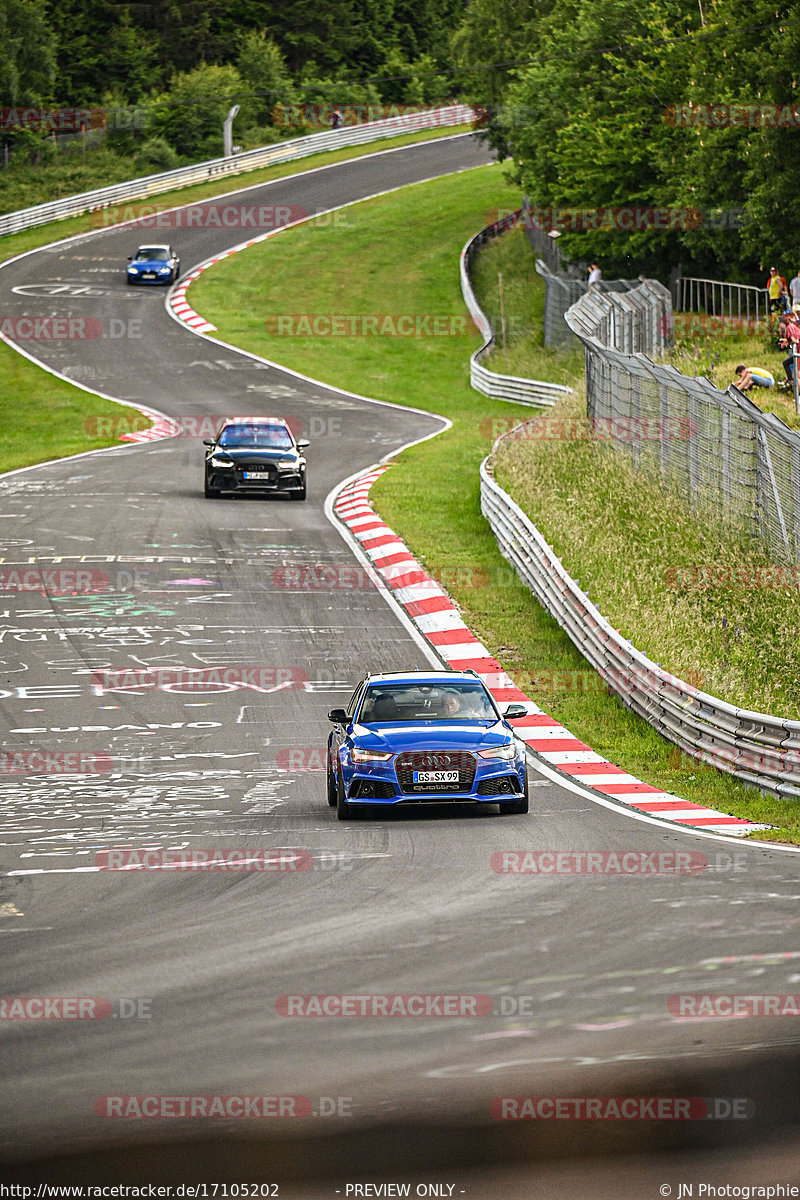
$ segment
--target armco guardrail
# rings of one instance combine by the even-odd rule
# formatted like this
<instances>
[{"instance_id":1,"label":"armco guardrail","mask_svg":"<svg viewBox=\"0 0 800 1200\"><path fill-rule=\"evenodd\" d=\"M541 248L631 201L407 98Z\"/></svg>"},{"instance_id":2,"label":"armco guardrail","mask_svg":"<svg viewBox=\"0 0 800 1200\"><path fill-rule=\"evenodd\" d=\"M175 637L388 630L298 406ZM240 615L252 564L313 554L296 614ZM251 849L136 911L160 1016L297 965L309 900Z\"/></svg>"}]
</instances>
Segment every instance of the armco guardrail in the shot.
<instances>
[{"instance_id":1,"label":"armco guardrail","mask_svg":"<svg viewBox=\"0 0 800 1200\"><path fill-rule=\"evenodd\" d=\"M212 160L133 180L9 213L0 217L0 236L56 220L107 207L113 204L150 197L170 190L220 177L233 176L261 167L290 161L323 151L361 144L408 132L467 124L473 120L473 108L468 105L452 105L446 107L399 115L375 122L341 128L286 141L232 156Z\"/></svg>"},{"instance_id":2,"label":"armco guardrail","mask_svg":"<svg viewBox=\"0 0 800 1200\"><path fill-rule=\"evenodd\" d=\"M479 330L484 338L484 344L470 357L470 381L473 388L485 395L496 399L537 406L554 405L560 396L570 393L571 389L566 386L495 373L481 365L481 361L495 344L495 335L491 323L479 305L469 278L470 267L478 250L491 239L516 226L521 218L522 209L504 217L483 229L466 243L461 253L460 264L461 287L464 300Z\"/></svg>"},{"instance_id":3,"label":"armco guardrail","mask_svg":"<svg viewBox=\"0 0 800 1200\"><path fill-rule=\"evenodd\" d=\"M707 694L669 674L637 650L612 627L568 573L536 527L494 478L491 460L501 441L517 432L513 430L497 440L490 456L481 464L481 504L502 552L543 606L551 613L595 670L624 703L670 740L693 756L766 792L785 797L800 797L800 723L736 707Z\"/></svg>"}]
</instances>

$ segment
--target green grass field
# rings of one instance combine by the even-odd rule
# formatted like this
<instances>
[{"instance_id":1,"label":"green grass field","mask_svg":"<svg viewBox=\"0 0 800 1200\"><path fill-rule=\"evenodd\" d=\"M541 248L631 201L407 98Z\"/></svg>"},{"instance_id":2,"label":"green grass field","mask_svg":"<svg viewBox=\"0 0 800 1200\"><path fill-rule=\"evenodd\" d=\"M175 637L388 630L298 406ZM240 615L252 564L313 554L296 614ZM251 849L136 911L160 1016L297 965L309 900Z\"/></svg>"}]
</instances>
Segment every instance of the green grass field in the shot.
<instances>
[{"instance_id":1,"label":"green grass field","mask_svg":"<svg viewBox=\"0 0 800 1200\"><path fill-rule=\"evenodd\" d=\"M449 417L454 425L446 433L407 450L371 493L380 512L432 574L445 581L466 622L539 704L604 755L655 786L750 819L780 826L770 837L800 842L800 822L794 806L744 788L725 775L684 761L678 751L604 690L563 632L511 572L480 512L478 467L498 428L520 420L528 410L484 398L469 387L467 363L479 337L310 337L279 334L279 319L305 314L464 314L458 279L458 253L467 239L485 224L490 210L518 204L518 198L497 166L478 169L351 207L347 227L300 227L220 263L191 287L191 304L218 327L220 338L334 385L404 405L414 405ZM582 353L557 354L537 344L536 311L542 300L526 293L525 273L532 264L497 244L486 251L501 257L506 305L519 303L519 341L513 348L522 375L576 383L582 374ZM498 264L489 257L477 270L479 290L486 290L485 307L491 311ZM510 344L490 362L506 365ZM581 405L580 391L570 403Z\"/></svg>"}]
</instances>

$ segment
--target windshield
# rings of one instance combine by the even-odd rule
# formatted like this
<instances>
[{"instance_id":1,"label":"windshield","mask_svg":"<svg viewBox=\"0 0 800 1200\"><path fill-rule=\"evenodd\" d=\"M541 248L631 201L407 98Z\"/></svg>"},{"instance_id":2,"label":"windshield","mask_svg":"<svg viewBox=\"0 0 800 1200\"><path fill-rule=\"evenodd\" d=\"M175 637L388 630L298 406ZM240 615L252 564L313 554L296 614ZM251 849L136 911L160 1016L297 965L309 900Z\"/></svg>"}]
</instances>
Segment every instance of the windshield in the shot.
<instances>
[{"instance_id":1,"label":"windshield","mask_svg":"<svg viewBox=\"0 0 800 1200\"><path fill-rule=\"evenodd\" d=\"M445 684L399 683L370 685L366 690L357 719L360 724L406 721L497 721L499 716L488 694L480 682L453 681Z\"/></svg>"},{"instance_id":2,"label":"windshield","mask_svg":"<svg viewBox=\"0 0 800 1200\"><path fill-rule=\"evenodd\" d=\"M290 433L284 426L256 425L238 425L226 427L219 436L219 445L225 447L237 447L279 449L289 450L293 448L293 441Z\"/></svg>"},{"instance_id":3,"label":"windshield","mask_svg":"<svg viewBox=\"0 0 800 1200\"><path fill-rule=\"evenodd\" d=\"M169 258L169 252L167 248L163 247L142 247L137 252L135 258L140 261L167 261Z\"/></svg>"}]
</instances>

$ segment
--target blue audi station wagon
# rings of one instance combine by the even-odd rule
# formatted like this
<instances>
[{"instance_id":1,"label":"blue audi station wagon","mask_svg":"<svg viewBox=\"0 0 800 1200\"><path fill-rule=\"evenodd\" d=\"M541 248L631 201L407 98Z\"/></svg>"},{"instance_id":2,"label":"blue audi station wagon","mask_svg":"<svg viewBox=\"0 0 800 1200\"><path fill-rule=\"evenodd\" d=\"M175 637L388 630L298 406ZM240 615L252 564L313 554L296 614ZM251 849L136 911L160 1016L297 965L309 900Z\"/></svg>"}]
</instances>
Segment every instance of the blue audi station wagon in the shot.
<instances>
[{"instance_id":1,"label":"blue audi station wagon","mask_svg":"<svg viewBox=\"0 0 800 1200\"><path fill-rule=\"evenodd\" d=\"M528 787L524 744L517 739L509 721L526 715L525 705L510 704L501 715L483 681L473 672L417 671L411 673L369 674L358 685L345 709L332 709L328 715L333 725L328 744L327 787L328 804L336 807L340 821L360 816L371 806L465 803L498 803L501 813L528 813Z\"/></svg>"}]
</instances>

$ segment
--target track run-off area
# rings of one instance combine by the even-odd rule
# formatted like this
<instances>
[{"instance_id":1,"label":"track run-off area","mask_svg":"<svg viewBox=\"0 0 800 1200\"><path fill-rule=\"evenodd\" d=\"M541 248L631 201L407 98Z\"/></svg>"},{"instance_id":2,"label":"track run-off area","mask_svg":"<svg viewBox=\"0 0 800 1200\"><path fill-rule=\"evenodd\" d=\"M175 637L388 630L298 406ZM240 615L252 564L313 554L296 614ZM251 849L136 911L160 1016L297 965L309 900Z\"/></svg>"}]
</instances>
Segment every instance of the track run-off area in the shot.
<instances>
[{"instance_id":1,"label":"track run-off area","mask_svg":"<svg viewBox=\"0 0 800 1200\"><path fill-rule=\"evenodd\" d=\"M153 408L198 433L109 450L0 476L3 570L93 571L110 586L2 594L0 689L5 751L80 757L90 770L0 776L0 929L3 997L96 998L95 1019L2 1019L0 1026L6 1097L0 1112L0 1160L6 1164L127 1144L131 1155L158 1139L204 1138L208 1129L255 1138L257 1121L123 1117L104 1097L299 1097L293 1119L267 1123L275 1143L346 1139L371 1126L461 1130L448 1179L472 1196L495 1195L488 1180L525 1124L496 1120L498 1098L527 1096L737 1096L749 1102L746 1119L714 1122L712 1142L759 1163L756 1150L796 1119L798 1020L755 1003L747 1013L698 1016L682 995L784 996L800 991L799 856L782 848L693 833L644 818L530 767L531 814L408 808L343 826L326 802L324 764L328 709L343 705L364 671L428 668L433 652L378 588L287 588L286 571L312 563L343 571L362 568L325 501L342 483L402 447L445 427L437 416L346 394L199 337L169 316L161 289L125 288L124 262L148 232L112 226L31 252L0 267L0 302L8 317L93 319L103 336L36 343L35 359L67 377L89 379L106 395ZM286 414L311 435L308 501L202 499L202 421L233 413ZM461 135L381 153L230 193L225 202L324 212L388 190L489 163L483 142ZM297 870L104 870L110 850L180 854L266 850ZM300 1016L286 996L429 996L409 1015ZM164 237L179 248L184 272L243 241L241 228L186 227ZM393 1155L370 1161L383 1137L328 1160L331 1196L349 1178L385 1179ZM649 1127L653 1150L706 1145L709 1123L687 1121ZM564 869L519 874L498 868L504 852L560 851ZM187 670L239 672L226 691L170 684ZM639 856L641 873L588 870L585 852ZM422 1136L409 1138L405 1167L434 1161ZM497 1150L493 1167L470 1157L488 1139ZM627 1126L617 1149L643 1150ZM586 1123L570 1129L583 1154ZM439 996L467 998L445 1013Z\"/></svg>"}]
</instances>

